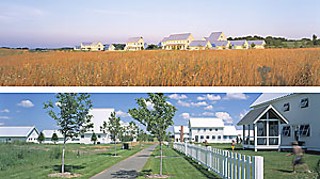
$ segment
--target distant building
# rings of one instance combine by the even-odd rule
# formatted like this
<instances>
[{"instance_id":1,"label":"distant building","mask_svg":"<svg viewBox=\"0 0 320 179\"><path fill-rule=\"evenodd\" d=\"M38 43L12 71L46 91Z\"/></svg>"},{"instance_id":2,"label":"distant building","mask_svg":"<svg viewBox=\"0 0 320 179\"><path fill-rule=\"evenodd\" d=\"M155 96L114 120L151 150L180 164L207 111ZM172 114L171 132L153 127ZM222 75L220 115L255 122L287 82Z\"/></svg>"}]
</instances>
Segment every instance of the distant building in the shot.
<instances>
[{"instance_id":1,"label":"distant building","mask_svg":"<svg viewBox=\"0 0 320 179\"><path fill-rule=\"evenodd\" d=\"M24 142L37 143L38 143L37 138L38 140L39 133L35 126L0 126L0 142L4 142L9 143L16 141Z\"/></svg>"},{"instance_id":2,"label":"distant building","mask_svg":"<svg viewBox=\"0 0 320 179\"><path fill-rule=\"evenodd\" d=\"M264 49L266 44L267 43L263 40L249 40L248 42L249 48L258 49Z\"/></svg>"},{"instance_id":3,"label":"distant building","mask_svg":"<svg viewBox=\"0 0 320 179\"><path fill-rule=\"evenodd\" d=\"M235 126L225 126L223 120L219 118L190 118L189 122L190 138L192 142L201 143L206 141L209 143L229 143L233 140L236 140L237 137L241 132L236 129Z\"/></svg>"},{"instance_id":4,"label":"distant building","mask_svg":"<svg viewBox=\"0 0 320 179\"><path fill-rule=\"evenodd\" d=\"M52 137L54 133L56 133L58 138L58 141L55 143L60 144L63 143L64 138L60 131L56 130L43 130L42 132L45 138L46 139L42 142L45 143L54 143L52 140Z\"/></svg>"},{"instance_id":5,"label":"distant building","mask_svg":"<svg viewBox=\"0 0 320 179\"><path fill-rule=\"evenodd\" d=\"M228 42L226 37L223 32L212 32L209 37L205 37L204 39L209 41L211 44L213 49L227 49L229 46L229 42Z\"/></svg>"},{"instance_id":6,"label":"distant building","mask_svg":"<svg viewBox=\"0 0 320 179\"><path fill-rule=\"evenodd\" d=\"M212 46L210 42L206 40L193 40L189 45L189 50L206 50L212 48Z\"/></svg>"},{"instance_id":7,"label":"distant building","mask_svg":"<svg viewBox=\"0 0 320 179\"><path fill-rule=\"evenodd\" d=\"M107 51L115 51L115 46L112 44L107 44L105 45L104 46L104 50Z\"/></svg>"},{"instance_id":8,"label":"distant building","mask_svg":"<svg viewBox=\"0 0 320 179\"><path fill-rule=\"evenodd\" d=\"M126 51L136 51L143 50L145 49L145 45L143 37L131 37L133 38L129 38L126 43L126 45L124 49Z\"/></svg>"},{"instance_id":9,"label":"distant building","mask_svg":"<svg viewBox=\"0 0 320 179\"><path fill-rule=\"evenodd\" d=\"M189 130L188 126L174 126L174 142L186 142L190 140Z\"/></svg>"},{"instance_id":10,"label":"distant building","mask_svg":"<svg viewBox=\"0 0 320 179\"><path fill-rule=\"evenodd\" d=\"M228 41L219 41L212 43L212 48L215 49L221 50L225 49L229 49L230 45L230 42Z\"/></svg>"},{"instance_id":11,"label":"distant building","mask_svg":"<svg viewBox=\"0 0 320 179\"><path fill-rule=\"evenodd\" d=\"M234 41L230 41L230 45L232 49L248 49L249 47L248 41L246 40L232 40Z\"/></svg>"},{"instance_id":12,"label":"distant building","mask_svg":"<svg viewBox=\"0 0 320 179\"><path fill-rule=\"evenodd\" d=\"M75 48L77 50L78 49L82 51L103 51L104 49L104 45L100 42L83 42L80 44L80 48L79 46Z\"/></svg>"},{"instance_id":13,"label":"distant building","mask_svg":"<svg viewBox=\"0 0 320 179\"><path fill-rule=\"evenodd\" d=\"M167 50L185 50L189 49L189 46L190 44L194 39L191 33L184 33L182 34L173 34L168 37L165 37L161 42L162 49Z\"/></svg>"}]
</instances>

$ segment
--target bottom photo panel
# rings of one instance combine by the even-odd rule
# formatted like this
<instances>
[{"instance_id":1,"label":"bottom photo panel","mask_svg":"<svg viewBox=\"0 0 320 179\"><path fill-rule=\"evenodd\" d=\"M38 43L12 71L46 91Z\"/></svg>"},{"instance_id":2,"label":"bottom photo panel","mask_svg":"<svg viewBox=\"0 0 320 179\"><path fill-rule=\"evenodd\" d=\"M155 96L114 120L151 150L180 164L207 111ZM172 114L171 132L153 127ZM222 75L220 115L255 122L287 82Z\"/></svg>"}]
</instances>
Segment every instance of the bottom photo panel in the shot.
<instances>
[{"instance_id":1,"label":"bottom photo panel","mask_svg":"<svg viewBox=\"0 0 320 179\"><path fill-rule=\"evenodd\" d=\"M0 93L0 178L91 178L95 179L114 178L233 178L239 179L310 178L320 178L320 93L275 93L271 92L251 93L190 93L186 92L176 93L44 93L7 93Z\"/></svg>"}]
</instances>

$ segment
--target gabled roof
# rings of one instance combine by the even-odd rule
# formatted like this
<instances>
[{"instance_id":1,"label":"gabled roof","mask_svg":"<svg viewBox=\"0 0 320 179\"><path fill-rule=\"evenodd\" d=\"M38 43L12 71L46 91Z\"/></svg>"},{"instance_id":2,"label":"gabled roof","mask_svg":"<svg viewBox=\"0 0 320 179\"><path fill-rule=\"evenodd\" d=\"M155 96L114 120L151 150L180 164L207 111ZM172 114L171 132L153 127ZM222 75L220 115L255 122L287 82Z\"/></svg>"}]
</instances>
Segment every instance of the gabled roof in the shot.
<instances>
[{"instance_id":1,"label":"gabled roof","mask_svg":"<svg viewBox=\"0 0 320 179\"><path fill-rule=\"evenodd\" d=\"M180 133L181 127L182 126L174 126L174 133ZM183 133L189 133L189 129L188 126L183 126Z\"/></svg>"},{"instance_id":2,"label":"gabled roof","mask_svg":"<svg viewBox=\"0 0 320 179\"><path fill-rule=\"evenodd\" d=\"M168 37L164 37L160 42L164 42L167 41Z\"/></svg>"},{"instance_id":3,"label":"gabled roof","mask_svg":"<svg viewBox=\"0 0 320 179\"><path fill-rule=\"evenodd\" d=\"M128 39L127 42L128 43L133 43L137 42L141 39L143 39L143 37L132 37Z\"/></svg>"},{"instance_id":4,"label":"gabled roof","mask_svg":"<svg viewBox=\"0 0 320 179\"><path fill-rule=\"evenodd\" d=\"M190 127L195 127L197 128L204 127L208 128L213 127L224 127L224 123L222 119L218 118L190 118L189 123L190 121Z\"/></svg>"},{"instance_id":5,"label":"gabled roof","mask_svg":"<svg viewBox=\"0 0 320 179\"><path fill-rule=\"evenodd\" d=\"M195 40L191 42L189 46L192 47L206 47L208 43L208 41L204 40Z\"/></svg>"},{"instance_id":6,"label":"gabled roof","mask_svg":"<svg viewBox=\"0 0 320 179\"><path fill-rule=\"evenodd\" d=\"M45 138L51 138L54 132L55 133L56 133L58 137L59 138L63 138L63 136L61 132L57 130L43 130L42 133L44 134Z\"/></svg>"},{"instance_id":7,"label":"gabled roof","mask_svg":"<svg viewBox=\"0 0 320 179\"><path fill-rule=\"evenodd\" d=\"M273 110L280 119L286 123L288 123L288 120L281 115L272 105L271 105L260 108L254 109L250 111L239 121L237 125L242 125L255 124L265 113L271 109Z\"/></svg>"},{"instance_id":8,"label":"gabled roof","mask_svg":"<svg viewBox=\"0 0 320 179\"><path fill-rule=\"evenodd\" d=\"M213 47L222 46L227 46L228 45L228 41L215 41L217 42L213 42L212 45Z\"/></svg>"},{"instance_id":9,"label":"gabled roof","mask_svg":"<svg viewBox=\"0 0 320 179\"><path fill-rule=\"evenodd\" d=\"M191 35L191 33L185 33L181 34L171 34L166 40L166 41L177 40L187 40Z\"/></svg>"},{"instance_id":10,"label":"gabled roof","mask_svg":"<svg viewBox=\"0 0 320 179\"><path fill-rule=\"evenodd\" d=\"M253 107L267 103L278 99L281 98L291 95L293 94L290 93L264 93L260 95L250 106L251 107Z\"/></svg>"},{"instance_id":11,"label":"gabled roof","mask_svg":"<svg viewBox=\"0 0 320 179\"><path fill-rule=\"evenodd\" d=\"M18 126L20 127L14 126L1 126L0 129L0 137L28 137L35 129L38 134L38 132L34 126Z\"/></svg>"},{"instance_id":12,"label":"gabled roof","mask_svg":"<svg viewBox=\"0 0 320 179\"><path fill-rule=\"evenodd\" d=\"M218 41L219 37L221 36L222 32L212 32L210 36L207 38L210 42L211 43Z\"/></svg>"},{"instance_id":13,"label":"gabled roof","mask_svg":"<svg viewBox=\"0 0 320 179\"><path fill-rule=\"evenodd\" d=\"M241 46L245 44L246 42L246 40L233 40L235 41L230 41L231 45L234 46Z\"/></svg>"},{"instance_id":14,"label":"gabled roof","mask_svg":"<svg viewBox=\"0 0 320 179\"><path fill-rule=\"evenodd\" d=\"M258 45L264 45L265 43L265 41L263 40L249 40L248 43L249 45L253 44Z\"/></svg>"}]
</instances>

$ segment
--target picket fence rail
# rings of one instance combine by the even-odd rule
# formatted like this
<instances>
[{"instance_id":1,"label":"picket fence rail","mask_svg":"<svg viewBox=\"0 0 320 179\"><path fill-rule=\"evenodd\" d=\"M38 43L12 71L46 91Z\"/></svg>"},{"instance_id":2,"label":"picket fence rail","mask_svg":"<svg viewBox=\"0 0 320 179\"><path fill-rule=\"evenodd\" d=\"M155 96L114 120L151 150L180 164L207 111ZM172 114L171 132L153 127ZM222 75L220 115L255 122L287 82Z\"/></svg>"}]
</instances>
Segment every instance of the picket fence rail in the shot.
<instances>
[{"instance_id":1,"label":"picket fence rail","mask_svg":"<svg viewBox=\"0 0 320 179\"><path fill-rule=\"evenodd\" d=\"M264 174L264 170L263 157L259 156L250 156L242 155L238 153L228 151L204 146L191 144L187 143L174 143L173 145L174 149L182 153L208 168L210 170L218 174L221 178L228 179L263 179Z\"/></svg>"}]
</instances>

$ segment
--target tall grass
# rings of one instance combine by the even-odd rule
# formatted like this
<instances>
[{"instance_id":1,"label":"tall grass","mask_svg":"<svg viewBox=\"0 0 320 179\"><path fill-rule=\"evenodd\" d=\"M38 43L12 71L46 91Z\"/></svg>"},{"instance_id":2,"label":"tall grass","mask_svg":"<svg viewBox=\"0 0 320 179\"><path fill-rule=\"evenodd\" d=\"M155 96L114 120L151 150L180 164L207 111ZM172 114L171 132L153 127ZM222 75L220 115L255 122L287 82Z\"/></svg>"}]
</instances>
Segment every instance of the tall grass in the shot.
<instances>
[{"instance_id":1,"label":"tall grass","mask_svg":"<svg viewBox=\"0 0 320 179\"><path fill-rule=\"evenodd\" d=\"M320 49L276 49L254 50L227 50L219 51L215 50L205 51L151 51L129 52L65 52L17 53L10 55L0 56L0 86L48 86L285 86L311 86L320 85Z\"/></svg>"}]
</instances>

